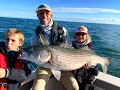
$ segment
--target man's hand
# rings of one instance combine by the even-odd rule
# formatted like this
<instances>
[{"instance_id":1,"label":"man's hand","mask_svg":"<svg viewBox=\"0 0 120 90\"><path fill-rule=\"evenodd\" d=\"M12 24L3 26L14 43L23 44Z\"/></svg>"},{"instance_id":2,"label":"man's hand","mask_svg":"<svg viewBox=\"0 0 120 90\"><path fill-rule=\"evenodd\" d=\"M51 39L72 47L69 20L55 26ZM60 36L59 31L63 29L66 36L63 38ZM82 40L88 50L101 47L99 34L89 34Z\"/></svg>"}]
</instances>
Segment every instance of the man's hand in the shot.
<instances>
[{"instance_id":1,"label":"man's hand","mask_svg":"<svg viewBox=\"0 0 120 90\"><path fill-rule=\"evenodd\" d=\"M0 68L0 78L4 78L6 73L6 70L2 68Z\"/></svg>"}]
</instances>

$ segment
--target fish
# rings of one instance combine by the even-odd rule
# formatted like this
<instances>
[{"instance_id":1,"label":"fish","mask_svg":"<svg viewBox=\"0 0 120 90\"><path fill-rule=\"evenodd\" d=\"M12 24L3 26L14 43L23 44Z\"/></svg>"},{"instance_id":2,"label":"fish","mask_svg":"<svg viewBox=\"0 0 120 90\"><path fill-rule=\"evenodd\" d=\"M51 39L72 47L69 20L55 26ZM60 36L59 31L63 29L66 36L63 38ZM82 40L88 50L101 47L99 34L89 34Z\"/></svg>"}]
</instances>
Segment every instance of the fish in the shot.
<instances>
[{"instance_id":1,"label":"fish","mask_svg":"<svg viewBox=\"0 0 120 90\"><path fill-rule=\"evenodd\" d=\"M29 46L22 48L21 55L21 56L17 58L20 59L25 60L36 64L37 64L37 65L45 68L49 68L57 80L60 80L61 75L61 71L70 71L75 70L80 68L84 65L88 63L92 66L97 66L95 65L100 64L102 67L104 73L107 73L107 66L110 64L111 58L106 57L102 57L96 54L94 51L90 50L79 49L67 48L61 46L47 45L32 45L34 46Z\"/></svg>"}]
</instances>

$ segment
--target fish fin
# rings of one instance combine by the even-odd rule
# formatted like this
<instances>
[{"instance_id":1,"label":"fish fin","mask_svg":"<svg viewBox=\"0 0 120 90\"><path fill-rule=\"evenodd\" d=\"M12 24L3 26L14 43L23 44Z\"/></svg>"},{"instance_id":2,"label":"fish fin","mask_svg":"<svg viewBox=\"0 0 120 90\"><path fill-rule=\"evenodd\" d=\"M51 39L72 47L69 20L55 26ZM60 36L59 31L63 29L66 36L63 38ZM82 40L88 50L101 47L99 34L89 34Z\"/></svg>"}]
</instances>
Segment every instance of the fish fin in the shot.
<instances>
[{"instance_id":1,"label":"fish fin","mask_svg":"<svg viewBox=\"0 0 120 90\"><path fill-rule=\"evenodd\" d=\"M106 59L108 60L105 60L105 63L102 67L104 73L107 73L108 66L110 63L112 59L108 57Z\"/></svg>"},{"instance_id":2,"label":"fish fin","mask_svg":"<svg viewBox=\"0 0 120 90\"><path fill-rule=\"evenodd\" d=\"M47 62L51 65L55 66L59 66L60 65L56 63L51 60L50 60Z\"/></svg>"},{"instance_id":3,"label":"fish fin","mask_svg":"<svg viewBox=\"0 0 120 90\"><path fill-rule=\"evenodd\" d=\"M35 70L33 71L32 71L27 80L21 83L21 86L35 79L36 75L35 71L36 73L36 70Z\"/></svg>"},{"instance_id":4,"label":"fish fin","mask_svg":"<svg viewBox=\"0 0 120 90\"><path fill-rule=\"evenodd\" d=\"M106 64L103 66L102 65L103 72L106 73L107 73L107 70L108 68Z\"/></svg>"},{"instance_id":5,"label":"fish fin","mask_svg":"<svg viewBox=\"0 0 120 90\"><path fill-rule=\"evenodd\" d=\"M60 81L61 73L61 71L55 70L51 70L52 73L57 80Z\"/></svg>"},{"instance_id":6,"label":"fish fin","mask_svg":"<svg viewBox=\"0 0 120 90\"><path fill-rule=\"evenodd\" d=\"M48 52L48 55L43 55L41 60L41 56L40 54L37 61L40 61L40 65L46 64L45 63L50 61L51 59L51 54L52 53ZM43 52L43 54L44 54L44 53ZM34 59L33 60L34 62ZM36 64L36 63L35 62L35 64Z\"/></svg>"},{"instance_id":7,"label":"fish fin","mask_svg":"<svg viewBox=\"0 0 120 90\"><path fill-rule=\"evenodd\" d=\"M48 52L49 55L48 56L46 59L46 62L50 60L51 58L51 54L52 53Z\"/></svg>"},{"instance_id":8,"label":"fish fin","mask_svg":"<svg viewBox=\"0 0 120 90\"><path fill-rule=\"evenodd\" d=\"M109 65L112 60L112 58L107 57L106 59L108 60L108 63Z\"/></svg>"},{"instance_id":9,"label":"fish fin","mask_svg":"<svg viewBox=\"0 0 120 90\"><path fill-rule=\"evenodd\" d=\"M60 66L60 64L59 64L52 59L51 59L47 62L51 65L56 66ZM58 56L56 56L55 58L57 61L58 57ZM52 58L52 57L51 56L51 58Z\"/></svg>"}]
</instances>

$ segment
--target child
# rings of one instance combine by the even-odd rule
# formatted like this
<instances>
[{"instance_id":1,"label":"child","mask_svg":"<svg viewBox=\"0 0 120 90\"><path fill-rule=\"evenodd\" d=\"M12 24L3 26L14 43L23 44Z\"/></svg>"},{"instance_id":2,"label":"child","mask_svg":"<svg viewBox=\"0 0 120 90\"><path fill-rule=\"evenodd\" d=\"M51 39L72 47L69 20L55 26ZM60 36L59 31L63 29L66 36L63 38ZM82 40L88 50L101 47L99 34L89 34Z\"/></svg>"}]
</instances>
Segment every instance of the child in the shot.
<instances>
[{"instance_id":1,"label":"child","mask_svg":"<svg viewBox=\"0 0 120 90\"><path fill-rule=\"evenodd\" d=\"M77 49L84 48L88 50L92 49L91 37L90 36L88 33L88 29L84 26L80 26L76 31L75 29L74 35L75 41L72 42L74 48Z\"/></svg>"},{"instance_id":2,"label":"child","mask_svg":"<svg viewBox=\"0 0 120 90\"><path fill-rule=\"evenodd\" d=\"M21 61L20 63L20 60L17 60L17 56L21 53L19 51L21 46L23 45L24 41L24 36L22 32L15 28L11 28L11 29L7 31L5 38L5 42L0 42L0 90L18 90L18 89L20 85L20 83L21 83L27 79L27 77L24 69L25 63L24 65Z\"/></svg>"},{"instance_id":3,"label":"child","mask_svg":"<svg viewBox=\"0 0 120 90\"><path fill-rule=\"evenodd\" d=\"M82 49L80 48L87 50L91 50L92 48L92 44L90 35L88 33L88 29L84 26L80 26L79 28L75 30L74 35L75 41L72 42L73 47L76 49ZM81 68L77 70L76 69L76 74L75 75L79 85L80 90L85 90L85 87L88 80L87 81L88 75L88 71L90 67L89 63L86 64Z\"/></svg>"}]
</instances>

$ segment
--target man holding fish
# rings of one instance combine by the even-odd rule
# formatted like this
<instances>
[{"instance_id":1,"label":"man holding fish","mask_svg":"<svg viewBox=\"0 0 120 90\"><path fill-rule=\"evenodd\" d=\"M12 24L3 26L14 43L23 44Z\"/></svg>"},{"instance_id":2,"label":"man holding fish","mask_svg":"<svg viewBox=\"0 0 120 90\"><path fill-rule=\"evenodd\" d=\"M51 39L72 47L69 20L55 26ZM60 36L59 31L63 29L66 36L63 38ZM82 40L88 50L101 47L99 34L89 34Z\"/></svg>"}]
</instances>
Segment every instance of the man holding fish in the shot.
<instances>
[{"instance_id":1,"label":"man holding fish","mask_svg":"<svg viewBox=\"0 0 120 90\"><path fill-rule=\"evenodd\" d=\"M33 34L32 39L32 45L40 44L47 45L53 45L57 46L61 44L62 43L64 43L68 45L71 45L71 43L69 35L67 31L64 27L57 25L57 23L52 20L52 12L51 8L47 5L45 4L43 4L39 6L36 10L37 16L40 22L39 25L35 31L35 34ZM38 68L36 72L37 74L36 78L35 79L33 86L33 90L45 90L45 86L47 81L48 81L51 76L53 72L51 72L51 70L47 68L41 67L43 68L39 67L41 68ZM73 75L72 72L68 71L64 72L64 71L60 74L62 74L62 76L60 80L63 84L66 89L69 90L79 90L79 87L76 80Z\"/></svg>"}]
</instances>

